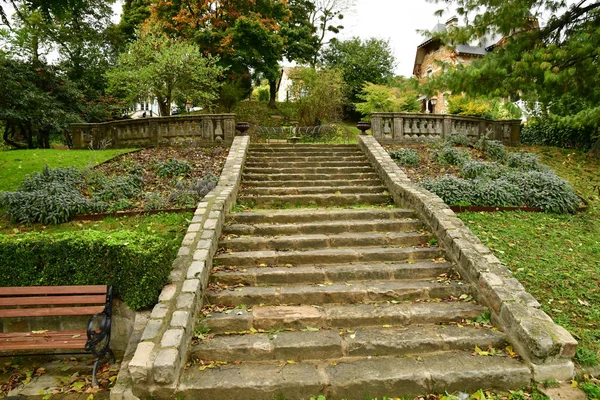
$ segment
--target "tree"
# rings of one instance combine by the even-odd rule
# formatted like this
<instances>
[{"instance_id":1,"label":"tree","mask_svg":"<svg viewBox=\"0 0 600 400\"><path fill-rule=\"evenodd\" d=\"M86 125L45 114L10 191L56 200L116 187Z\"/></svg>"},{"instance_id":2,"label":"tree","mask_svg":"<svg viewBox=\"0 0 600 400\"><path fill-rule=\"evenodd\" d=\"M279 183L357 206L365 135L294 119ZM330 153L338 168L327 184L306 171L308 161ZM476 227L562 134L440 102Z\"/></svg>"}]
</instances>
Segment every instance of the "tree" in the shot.
<instances>
[{"instance_id":1,"label":"tree","mask_svg":"<svg viewBox=\"0 0 600 400\"><path fill-rule=\"evenodd\" d=\"M306 126L319 125L324 122L335 122L341 120L344 101L345 85L340 71L329 69L324 69L318 70L314 68L298 67L289 72L293 81L291 98L295 100L299 115L299 121L301 125Z\"/></svg>"},{"instance_id":2,"label":"tree","mask_svg":"<svg viewBox=\"0 0 600 400\"><path fill-rule=\"evenodd\" d=\"M358 97L362 102L355 104L356 110L361 113L368 119L373 112L419 112L420 106L418 101L417 82L413 79L399 78L396 79L395 87L367 83Z\"/></svg>"},{"instance_id":3,"label":"tree","mask_svg":"<svg viewBox=\"0 0 600 400\"><path fill-rule=\"evenodd\" d=\"M344 27L340 24L335 26L334 21L342 21L345 13L351 10L356 5L356 0L312 0L313 8L309 15L310 24L315 27L315 53L312 61L313 67L318 62L318 58L324 46L331 42L327 39L327 34L338 34Z\"/></svg>"},{"instance_id":4,"label":"tree","mask_svg":"<svg viewBox=\"0 0 600 400\"><path fill-rule=\"evenodd\" d=\"M393 76L395 61L393 54L388 41L380 39L373 38L363 41L357 37L344 41L333 41L325 50L322 57L325 67L339 69L342 73L343 78L348 87L349 93L349 100L353 103L358 102L358 95L366 83L383 84Z\"/></svg>"},{"instance_id":5,"label":"tree","mask_svg":"<svg viewBox=\"0 0 600 400\"><path fill-rule=\"evenodd\" d=\"M195 106L210 107L217 98L218 90L221 85L219 80L225 70L217 65L218 57L204 56L199 51L198 47L188 41L172 39L156 25L150 25L137 33L138 39L129 45L126 52L120 56L118 66L107 73L110 90L118 97L126 99L130 102L137 102L140 98L157 97L161 115L166 116L170 115L172 102L184 103L189 99Z\"/></svg>"},{"instance_id":6,"label":"tree","mask_svg":"<svg viewBox=\"0 0 600 400\"><path fill-rule=\"evenodd\" d=\"M148 20L151 14L150 10L151 0L125 0L122 10L121 19L118 25L118 29L125 38L130 41L134 40L136 32L140 29L143 23Z\"/></svg>"},{"instance_id":7,"label":"tree","mask_svg":"<svg viewBox=\"0 0 600 400\"><path fill-rule=\"evenodd\" d=\"M465 92L471 95L490 95L515 99L521 98L540 111L542 116L555 118L560 121L575 125L597 126L600 121L600 77L598 73L600 53L600 1L579 0L570 6L563 0L509 0L500 2L495 0L436 0L455 4L457 11L466 21L466 27L454 29L446 33L446 40L455 43L466 43L484 37L495 36L502 39L492 52L470 66L460 66L448 72L432 83L439 88L448 89L456 93ZM538 22L546 16L551 16L546 24L540 27Z\"/></svg>"}]
</instances>

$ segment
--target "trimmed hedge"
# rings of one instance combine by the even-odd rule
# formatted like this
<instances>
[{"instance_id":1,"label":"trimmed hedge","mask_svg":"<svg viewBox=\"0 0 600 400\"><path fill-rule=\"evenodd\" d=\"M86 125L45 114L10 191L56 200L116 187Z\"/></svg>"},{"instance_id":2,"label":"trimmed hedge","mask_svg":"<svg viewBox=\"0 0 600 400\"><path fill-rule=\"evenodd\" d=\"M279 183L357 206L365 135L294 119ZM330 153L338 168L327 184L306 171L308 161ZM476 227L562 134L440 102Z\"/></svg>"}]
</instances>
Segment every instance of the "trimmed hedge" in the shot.
<instances>
[{"instance_id":1,"label":"trimmed hedge","mask_svg":"<svg viewBox=\"0 0 600 400\"><path fill-rule=\"evenodd\" d=\"M577 148L585 151L590 149L598 138L598 128L595 126L569 126L563 123L556 122L549 119L535 120L522 127L521 136L521 143L531 145L547 145L568 148Z\"/></svg>"},{"instance_id":2,"label":"trimmed hedge","mask_svg":"<svg viewBox=\"0 0 600 400\"><path fill-rule=\"evenodd\" d=\"M58 234L30 233L14 236L0 235L0 281L3 286L30 286L93 285L104 284L113 285L118 296L132 309L137 310L149 307L155 304L164 285L168 282L172 263L178 247L176 241L166 241L160 237L128 231L99 231L86 230Z\"/></svg>"}]
</instances>

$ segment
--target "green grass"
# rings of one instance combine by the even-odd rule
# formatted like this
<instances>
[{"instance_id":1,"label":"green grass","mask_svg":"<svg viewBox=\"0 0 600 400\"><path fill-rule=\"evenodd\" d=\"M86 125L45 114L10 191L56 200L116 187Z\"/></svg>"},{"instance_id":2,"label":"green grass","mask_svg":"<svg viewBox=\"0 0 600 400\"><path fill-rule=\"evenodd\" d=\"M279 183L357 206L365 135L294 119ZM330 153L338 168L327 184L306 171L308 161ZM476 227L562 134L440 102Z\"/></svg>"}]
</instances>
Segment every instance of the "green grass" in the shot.
<instances>
[{"instance_id":1,"label":"green grass","mask_svg":"<svg viewBox=\"0 0 600 400\"><path fill-rule=\"evenodd\" d=\"M100 221L73 221L57 225L49 225L47 226L39 224L27 225L15 225L4 219L0 220L0 234L8 235L29 232L37 232L58 233L67 231L90 230L100 230L104 231L115 230L125 230L143 232L156 235L167 240L179 240L183 237L193 215L193 213L161 213L152 215L140 215L124 217L108 217Z\"/></svg>"},{"instance_id":2,"label":"green grass","mask_svg":"<svg viewBox=\"0 0 600 400\"><path fill-rule=\"evenodd\" d=\"M27 175L40 171L47 165L52 168L61 167L70 167L82 168L94 166L110 159L120 154L132 151L132 149L116 149L96 151L88 150L33 149L35 150L20 150L0 151L0 191L11 191L16 189L24 180Z\"/></svg>"},{"instance_id":3,"label":"green grass","mask_svg":"<svg viewBox=\"0 0 600 400\"><path fill-rule=\"evenodd\" d=\"M600 173L600 160L576 151L547 147L528 147L524 150L538 154L543 162L555 170L558 175L570 182L580 196L589 202L588 212L563 215L544 213L507 212L503 213L462 213L458 215L465 223L494 253L504 263L509 267L526 288L541 304L543 309L558 323L571 332L580 344L576 359L581 365L596 365L600 360Z\"/></svg>"}]
</instances>

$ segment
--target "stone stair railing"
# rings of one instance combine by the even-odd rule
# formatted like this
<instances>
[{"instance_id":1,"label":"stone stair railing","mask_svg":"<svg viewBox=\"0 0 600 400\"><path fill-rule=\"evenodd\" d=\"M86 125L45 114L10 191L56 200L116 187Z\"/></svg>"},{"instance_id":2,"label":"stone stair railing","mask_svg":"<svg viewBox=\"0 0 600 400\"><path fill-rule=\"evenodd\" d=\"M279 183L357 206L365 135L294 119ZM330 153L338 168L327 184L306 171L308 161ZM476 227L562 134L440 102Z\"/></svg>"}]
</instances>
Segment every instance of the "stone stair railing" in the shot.
<instances>
[{"instance_id":1,"label":"stone stair railing","mask_svg":"<svg viewBox=\"0 0 600 400\"><path fill-rule=\"evenodd\" d=\"M454 115L436 114L402 113L372 113L371 120L373 137L381 143L415 143L438 138L444 138L454 133L464 133L475 141L484 136L490 139L499 140L507 144L516 144L520 142L520 120L491 120L473 117L467 117Z\"/></svg>"},{"instance_id":2,"label":"stone stair railing","mask_svg":"<svg viewBox=\"0 0 600 400\"><path fill-rule=\"evenodd\" d=\"M73 148L80 149L91 147L95 149L102 148L122 148L164 146L193 146L212 145L216 143L230 144L235 136L235 114L207 114L203 115L180 116L151 118L132 119L92 124L72 124L72 136Z\"/></svg>"}]
</instances>

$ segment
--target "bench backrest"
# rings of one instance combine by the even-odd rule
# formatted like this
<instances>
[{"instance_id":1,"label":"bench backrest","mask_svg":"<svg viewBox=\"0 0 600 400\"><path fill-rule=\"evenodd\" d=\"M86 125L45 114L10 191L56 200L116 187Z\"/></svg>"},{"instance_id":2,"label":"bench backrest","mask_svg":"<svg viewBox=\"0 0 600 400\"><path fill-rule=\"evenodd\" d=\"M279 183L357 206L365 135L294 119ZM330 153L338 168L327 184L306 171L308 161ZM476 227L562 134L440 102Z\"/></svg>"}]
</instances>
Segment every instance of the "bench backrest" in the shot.
<instances>
[{"instance_id":1,"label":"bench backrest","mask_svg":"<svg viewBox=\"0 0 600 400\"><path fill-rule=\"evenodd\" d=\"M105 285L97 285L95 286L44 286L22 287L0 287L0 318L38 317L92 315L102 312L110 301L109 287Z\"/></svg>"}]
</instances>

